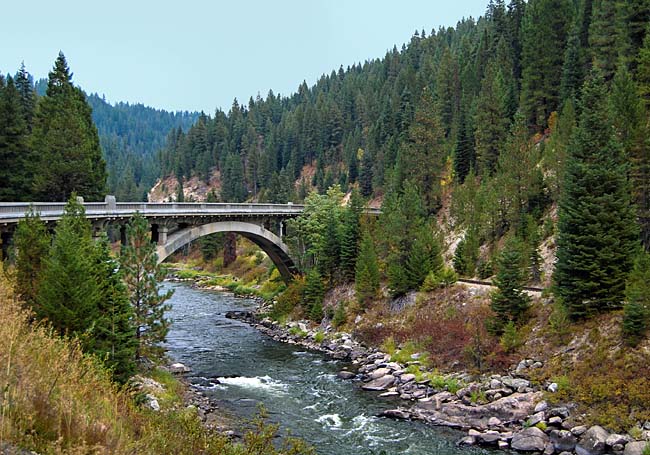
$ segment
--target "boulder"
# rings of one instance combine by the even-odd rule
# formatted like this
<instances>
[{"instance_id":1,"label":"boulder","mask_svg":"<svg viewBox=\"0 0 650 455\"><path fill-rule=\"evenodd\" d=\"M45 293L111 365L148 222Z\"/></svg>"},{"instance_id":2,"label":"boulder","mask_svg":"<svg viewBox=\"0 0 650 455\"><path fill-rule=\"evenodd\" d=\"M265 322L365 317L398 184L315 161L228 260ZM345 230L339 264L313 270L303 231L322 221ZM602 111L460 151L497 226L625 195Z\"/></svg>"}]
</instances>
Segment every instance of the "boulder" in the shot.
<instances>
[{"instance_id":1,"label":"boulder","mask_svg":"<svg viewBox=\"0 0 650 455\"><path fill-rule=\"evenodd\" d=\"M569 412L568 408L564 407L558 407L554 408L551 408L547 413L549 418L550 417L560 417L563 419L565 419L569 417Z\"/></svg>"},{"instance_id":2,"label":"boulder","mask_svg":"<svg viewBox=\"0 0 650 455\"><path fill-rule=\"evenodd\" d=\"M586 432L587 431L587 427L582 425L574 427L569 431L575 436L580 436Z\"/></svg>"},{"instance_id":3,"label":"boulder","mask_svg":"<svg viewBox=\"0 0 650 455\"><path fill-rule=\"evenodd\" d=\"M383 391L392 386L395 381L395 377L389 374L379 378L373 380L363 385L362 384L362 389L368 391Z\"/></svg>"},{"instance_id":4,"label":"boulder","mask_svg":"<svg viewBox=\"0 0 650 455\"><path fill-rule=\"evenodd\" d=\"M488 430L487 432L481 433L479 437L482 443L485 444L493 444L497 442L497 441L501 439L501 434L497 431L492 430Z\"/></svg>"},{"instance_id":5,"label":"boulder","mask_svg":"<svg viewBox=\"0 0 650 455\"><path fill-rule=\"evenodd\" d=\"M554 447L556 451L560 452L565 451L571 452L574 450L577 443L577 439L570 431L564 430L552 430L550 433L550 440Z\"/></svg>"},{"instance_id":6,"label":"boulder","mask_svg":"<svg viewBox=\"0 0 650 455\"><path fill-rule=\"evenodd\" d=\"M157 399L154 395L150 394L146 395L147 400L147 404L150 409L156 412L160 411L161 408Z\"/></svg>"},{"instance_id":7,"label":"boulder","mask_svg":"<svg viewBox=\"0 0 650 455\"><path fill-rule=\"evenodd\" d=\"M511 446L514 450L525 451L544 451L549 441L548 436L543 431L536 427L530 427L514 434L512 439Z\"/></svg>"},{"instance_id":8,"label":"boulder","mask_svg":"<svg viewBox=\"0 0 650 455\"><path fill-rule=\"evenodd\" d=\"M400 376L400 381L403 383L407 383L412 381L415 380L415 375L411 373L407 373Z\"/></svg>"},{"instance_id":9,"label":"boulder","mask_svg":"<svg viewBox=\"0 0 650 455\"><path fill-rule=\"evenodd\" d=\"M529 417L527 421L528 426L532 426L536 425L544 420L545 414L544 416L544 412L537 412Z\"/></svg>"},{"instance_id":10,"label":"boulder","mask_svg":"<svg viewBox=\"0 0 650 455\"><path fill-rule=\"evenodd\" d=\"M606 443L608 446L613 447L616 445L624 445L628 442L630 441L630 437L626 435L624 435L613 433L607 438Z\"/></svg>"},{"instance_id":11,"label":"boulder","mask_svg":"<svg viewBox=\"0 0 650 455\"><path fill-rule=\"evenodd\" d=\"M406 410L402 409L388 409L390 410L385 410L380 413L379 416L381 417L385 417L397 419L406 420L410 418L411 416L410 412Z\"/></svg>"},{"instance_id":12,"label":"boulder","mask_svg":"<svg viewBox=\"0 0 650 455\"><path fill-rule=\"evenodd\" d=\"M609 433L603 428L599 426L593 426L586 431L582 436L580 441L577 445L575 450L578 455L601 455L605 453L607 437L609 437Z\"/></svg>"},{"instance_id":13,"label":"boulder","mask_svg":"<svg viewBox=\"0 0 650 455\"><path fill-rule=\"evenodd\" d=\"M351 379L353 379L356 375L350 371L342 370L337 375L338 378L346 380Z\"/></svg>"},{"instance_id":14,"label":"boulder","mask_svg":"<svg viewBox=\"0 0 650 455\"><path fill-rule=\"evenodd\" d=\"M191 371L191 369L185 365L181 363L174 363L169 366L169 371L174 374L179 374L186 373Z\"/></svg>"},{"instance_id":15,"label":"boulder","mask_svg":"<svg viewBox=\"0 0 650 455\"><path fill-rule=\"evenodd\" d=\"M488 420L488 427L493 428L499 427L502 425L502 421L499 418L495 417L490 417Z\"/></svg>"},{"instance_id":16,"label":"boulder","mask_svg":"<svg viewBox=\"0 0 650 455\"><path fill-rule=\"evenodd\" d=\"M498 380L496 379L492 379L489 384L489 388L492 389L499 389L502 387L502 383Z\"/></svg>"},{"instance_id":17,"label":"boulder","mask_svg":"<svg viewBox=\"0 0 650 455\"><path fill-rule=\"evenodd\" d=\"M378 368L368 375L371 380L372 380L380 378L391 373L391 370L387 368Z\"/></svg>"},{"instance_id":18,"label":"boulder","mask_svg":"<svg viewBox=\"0 0 650 455\"><path fill-rule=\"evenodd\" d=\"M643 441L633 441L635 442L630 442L625 446L624 455L642 455L644 450L648 444L647 442Z\"/></svg>"},{"instance_id":19,"label":"boulder","mask_svg":"<svg viewBox=\"0 0 650 455\"><path fill-rule=\"evenodd\" d=\"M535 407L534 411L535 413L539 412L543 412L547 410L548 408L548 403L545 401L540 401Z\"/></svg>"}]
</instances>

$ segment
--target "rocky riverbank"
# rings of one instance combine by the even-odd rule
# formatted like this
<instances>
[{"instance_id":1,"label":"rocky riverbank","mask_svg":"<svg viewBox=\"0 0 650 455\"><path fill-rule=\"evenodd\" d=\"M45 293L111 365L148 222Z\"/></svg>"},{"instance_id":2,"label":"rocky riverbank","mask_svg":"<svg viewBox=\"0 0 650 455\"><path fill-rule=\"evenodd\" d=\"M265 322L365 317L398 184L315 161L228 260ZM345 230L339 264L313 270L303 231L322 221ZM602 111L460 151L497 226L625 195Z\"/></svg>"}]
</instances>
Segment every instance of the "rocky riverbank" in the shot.
<instances>
[{"instance_id":1,"label":"rocky riverbank","mask_svg":"<svg viewBox=\"0 0 650 455\"><path fill-rule=\"evenodd\" d=\"M567 455L601 455L605 454L644 455L650 436L650 421L634 436L610 433L600 426L587 427L582 425L583 417L575 412L575 405L551 406L544 400L545 396L556 392L558 385L554 383L537 384L531 381L531 373L544 365L533 359L524 359L506 375L474 376L464 373L441 375L421 372L417 353L406 363L393 362L390 355L357 342L350 334L333 332L331 328L313 328L305 321L280 324L267 318L261 319L253 312L230 312L225 316L246 322L277 341L293 344L324 353L332 358L350 362L350 367L338 373L341 379L357 381L362 389L377 393L379 397L399 397L403 403L400 407L384 411L381 415L390 418L417 420L467 431L467 435L459 441L459 445L477 445L528 452Z\"/></svg>"},{"instance_id":2,"label":"rocky riverbank","mask_svg":"<svg viewBox=\"0 0 650 455\"><path fill-rule=\"evenodd\" d=\"M146 406L154 412L159 412L161 408L161 401L167 399L171 395L179 394L175 398L178 402L174 404L175 408L184 407L190 409L195 409L198 417L207 430L231 437L238 437L242 433L235 429L243 427L243 423L227 417L217 404L204 395L201 391L186 380L185 375L192 370L182 363L173 363L167 366L158 368L174 375L163 382L159 381L145 375L137 375L131 379L131 385L135 391L142 395Z\"/></svg>"}]
</instances>

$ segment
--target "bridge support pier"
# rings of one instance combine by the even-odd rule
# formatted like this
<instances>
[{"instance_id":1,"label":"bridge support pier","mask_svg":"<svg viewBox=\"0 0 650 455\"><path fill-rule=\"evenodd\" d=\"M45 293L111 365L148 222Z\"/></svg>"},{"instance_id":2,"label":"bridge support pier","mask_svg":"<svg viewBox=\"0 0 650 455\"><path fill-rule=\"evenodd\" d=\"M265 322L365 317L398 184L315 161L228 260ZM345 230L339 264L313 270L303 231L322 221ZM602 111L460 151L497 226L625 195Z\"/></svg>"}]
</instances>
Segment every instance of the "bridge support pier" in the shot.
<instances>
[{"instance_id":1,"label":"bridge support pier","mask_svg":"<svg viewBox=\"0 0 650 455\"><path fill-rule=\"evenodd\" d=\"M126 225L122 224L121 226L120 224L120 242L122 246L126 246L128 245L128 241L126 229Z\"/></svg>"},{"instance_id":2,"label":"bridge support pier","mask_svg":"<svg viewBox=\"0 0 650 455\"><path fill-rule=\"evenodd\" d=\"M167 243L167 241L169 229L167 226L161 225L158 228L158 239L157 241L158 245L163 245Z\"/></svg>"}]
</instances>

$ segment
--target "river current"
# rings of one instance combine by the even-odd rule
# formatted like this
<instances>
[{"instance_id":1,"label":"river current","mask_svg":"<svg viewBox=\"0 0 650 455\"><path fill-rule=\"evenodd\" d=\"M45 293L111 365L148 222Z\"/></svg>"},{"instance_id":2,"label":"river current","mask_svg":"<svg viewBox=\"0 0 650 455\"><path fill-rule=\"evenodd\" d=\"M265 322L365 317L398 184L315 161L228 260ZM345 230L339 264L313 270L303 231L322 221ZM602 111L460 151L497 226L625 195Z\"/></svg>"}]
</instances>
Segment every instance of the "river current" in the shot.
<instances>
[{"instance_id":1,"label":"river current","mask_svg":"<svg viewBox=\"0 0 650 455\"><path fill-rule=\"evenodd\" d=\"M198 290L182 284L165 284L165 288L175 288L175 293L170 302L173 307L168 315L172 322L167 343L170 357L191 367L190 382L201 389L205 395L217 402L219 407L232 415L245 418L253 417L262 403L267 410L271 421L280 425L281 429L306 440L322 455L408 454L413 455L435 454L440 455L462 454L467 455L485 454L490 452L477 448L456 448L455 443L463 434L450 430L430 427L420 423L399 421L375 417L381 410L397 406L398 402L376 397L374 393L361 391L356 382L338 380L336 374L345 364L295 346L274 341L244 323L225 318L225 312L235 310L254 310L255 302L249 299L235 298L230 294Z\"/></svg>"}]
</instances>

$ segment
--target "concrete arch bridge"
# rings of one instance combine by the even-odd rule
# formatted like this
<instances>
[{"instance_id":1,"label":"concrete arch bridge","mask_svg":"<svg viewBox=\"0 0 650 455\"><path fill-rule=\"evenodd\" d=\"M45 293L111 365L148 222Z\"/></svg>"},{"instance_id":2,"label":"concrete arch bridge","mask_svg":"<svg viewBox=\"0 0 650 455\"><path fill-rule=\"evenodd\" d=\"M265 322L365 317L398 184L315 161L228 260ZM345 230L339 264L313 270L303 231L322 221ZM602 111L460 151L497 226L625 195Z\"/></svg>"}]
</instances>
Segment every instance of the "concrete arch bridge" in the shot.
<instances>
[{"instance_id":1,"label":"concrete arch bridge","mask_svg":"<svg viewBox=\"0 0 650 455\"><path fill-rule=\"evenodd\" d=\"M146 217L151 227L152 241L157 243L158 261L162 262L177 250L193 241L210 234L221 232L234 232L250 240L261 248L272 260L285 281L289 281L298 271L283 240L286 221L302 213L303 206L290 203L285 204L233 203L149 203L117 202L113 196L107 196L103 203L83 203L87 217L92 223L93 235L98 236L110 226L119 227L123 244L127 241L125 227L131 217L137 212ZM34 203L0 203L0 236L2 243L2 257L6 257L11 240L19 221L24 218L30 207L49 225L53 225L61 219L66 203Z\"/></svg>"}]
</instances>

